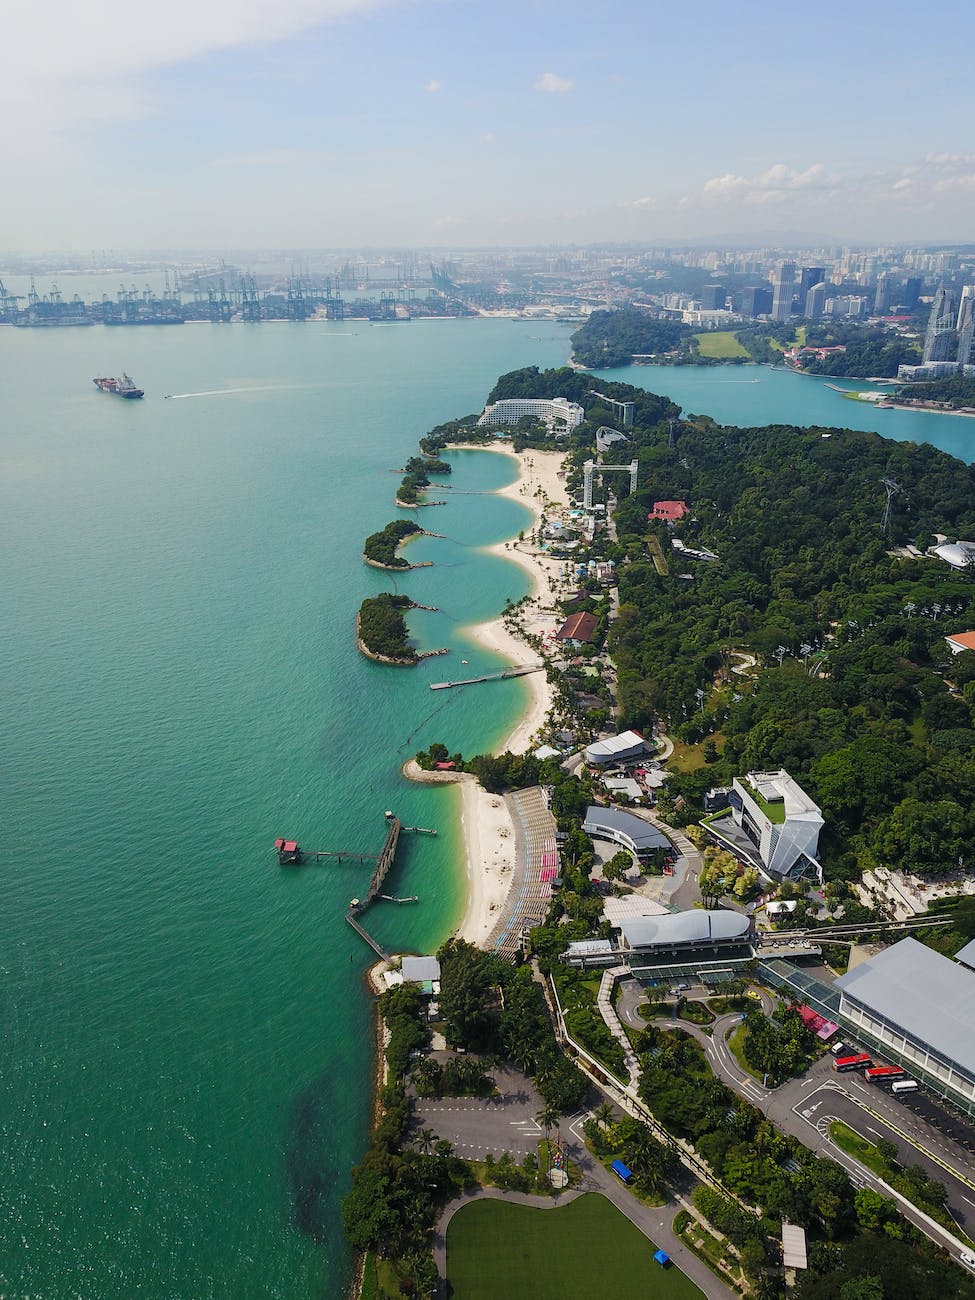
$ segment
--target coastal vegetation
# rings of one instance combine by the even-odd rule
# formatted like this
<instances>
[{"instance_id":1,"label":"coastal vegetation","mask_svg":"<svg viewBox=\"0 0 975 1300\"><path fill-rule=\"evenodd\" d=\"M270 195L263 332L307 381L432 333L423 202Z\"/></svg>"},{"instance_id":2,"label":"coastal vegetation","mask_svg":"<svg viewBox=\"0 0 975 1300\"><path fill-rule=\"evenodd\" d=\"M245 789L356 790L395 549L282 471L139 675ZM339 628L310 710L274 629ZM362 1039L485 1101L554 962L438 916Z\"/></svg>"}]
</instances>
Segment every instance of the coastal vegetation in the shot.
<instances>
[{"instance_id":1,"label":"coastal vegetation","mask_svg":"<svg viewBox=\"0 0 975 1300\"><path fill-rule=\"evenodd\" d=\"M585 1078L557 1047L542 991L527 967L515 968L492 953L485 952L463 941L451 939L437 953L441 964L441 1011L447 1023L446 1038L450 1046L499 1055L532 1077L539 1092L556 1114L572 1112L579 1106L588 1088Z\"/></svg>"},{"instance_id":2,"label":"coastal vegetation","mask_svg":"<svg viewBox=\"0 0 975 1300\"><path fill-rule=\"evenodd\" d=\"M392 521L380 531L369 536L365 541L363 553L365 559L377 566L392 569L409 569L411 565L397 553L397 548L404 540L423 531L414 521L396 519Z\"/></svg>"},{"instance_id":3,"label":"coastal vegetation","mask_svg":"<svg viewBox=\"0 0 975 1300\"><path fill-rule=\"evenodd\" d=\"M937 404L945 409L975 408L975 379L965 377L961 374L955 374L935 380L908 384L897 389L892 396L896 402L916 402L926 404Z\"/></svg>"},{"instance_id":4,"label":"coastal vegetation","mask_svg":"<svg viewBox=\"0 0 975 1300\"><path fill-rule=\"evenodd\" d=\"M419 503L421 493L430 486L430 474L444 475L452 473L452 466L447 462L436 457L412 456L403 469L404 476L396 493L396 502L406 505L414 505Z\"/></svg>"},{"instance_id":5,"label":"coastal vegetation","mask_svg":"<svg viewBox=\"0 0 975 1300\"><path fill-rule=\"evenodd\" d=\"M604 369L631 365L634 356L669 355L676 353L684 344L684 350L690 351L691 330L684 325L670 321L662 321L634 307L611 311L594 311L571 339L574 358L579 364L592 368Z\"/></svg>"},{"instance_id":6,"label":"coastal vegetation","mask_svg":"<svg viewBox=\"0 0 975 1300\"><path fill-rule=\"evenodd\" d=\"M417 661L417 652L410 642L404 611L416 607L410 597L389 593L382 593L362 601L357 620L358 639L369 653L382 659L397 663L412 664Z\"/></svg>"},{"instance_id":7,"label":"coastal vegetation","mask_svg":"<svg viewBox=\"0 0 975 1300\"><path fill-rule=\"evenodd\" d=\"M918 344L882 327L841 320L823 320L796 325L792 322L755 322L731 330L694 332L691 327L672 320L659 320L648 311L630 307L617 310L594 312L571 338L575 361L591 368L603 369L628 366L636 359L654 364L702 365L739 364L750 361L781 365L783 350L796 346L815 348L840 347L844 349L823 357L805 353L800 367L805 373L844 377L896 377L899 365L916 363L919 359Z\"/></svg>"},{"instance_id":8,"label":"coastal vegetation","mask_svg":"<svg viewBox=\"0 0 975 1300\"><path fill-rule=\"evenodd\" d=\"M438 1275L430 1252L429 1235L441 1206L473 1182L469 1166L446 1149L434 1154L406 1144L412 1111L405 1080L411 1053L425 1046L430 1036L421 1019L421 997L416 987L407 983L387 991L380 999L380 1010L388 1035L386 1056L390 1080L379 1089L379 1118L373 1129L368 1149L361 1163L352 1172L352 1188L342 1203L344 1233L352 1248L395 1264L395 1278L408 1288L407 1294L429 1295Z\"/></svg>"},{"instance_id":9,"label":"coastal vegetation","mask_svg":"<svg viewBox=\"0 0 975 1300\"><path fill-rule=\"evenodd\" d=\"M926 546L935 531L963 537L975 531L975 471L940 452L841 429L725 428L704 417L684 418L670 401L622 384L599 382L603 395L635 403L626 443L604 454L607 463L640 462L639 488L615 510L616 540L602 534L589 552L616 564L621 607L608 635L618 674L619 727L650 728L662 718L671 736L699 761L674 771L659 807L677 824L697 821L702 792L748 770L785 765L820 803L828 820L821 847L828 903L867 927L874 916L848 893L865 869L894 860L931 875L955 864L975 830L975 653L951 657L943 635L974 625L975 593L970 577L931 560L903 559L904 542ZM651 1026L631 1037L640 1067L640 1098L662 1127L693 1147L725 1189L702 1213L731 1243L729 1259L758 1296L779 1294L777 1236L784 1216L810 1234L810 1267L801 1284L815 1300L833 1269L849 1277L852 1296L865 1276L861 1244L877 1232L902 1248L901 1273L919 1295L942 1265L916 1229L854 1190L844 1170L782 1132L716 1078L700 1045L681 1029ZM428 1095L487 1087L480 1059L505 1059L533 1078L551 1113L575 1111L587 1094L587 1082L555 1042L541 986L528 966L517 968L456 939L441 948L441 1012L446 1043L464 1050L464 1077L445 1081L446 1066L421 1062L406 1066L413 1088ZM539 972L553 977L572 1037L614 1074L623 1072L622 1051L596 1009L593 975L564 969L558 958L570 941L609 932L601 917L605 888L592 881L593 849L580 824L593 790L591 779L562 773L558 756L542 761L531 755L461 755L438 741L416 756L423 768L445 763L473 773L488 791L545 783L560 836L561 882L543 924L532 929L527 946ZM523 369L501 377L489 398L565 396L584 405L585 419L567 440L568 486L573 490L600 425L618 423L618 415L578 371ZM747 1071L776 1083L806 1068L818 1047L793 1008L783 1008L771 1019L750 1008L733 1047ZM675 1175L673 1152L635 1120L639 1134L589 1120L586 1139L600 1159L622 1140L644 1193L657 1196ZM755 886L712 852L701 886L746 894ZM536 1170L509 1162L469 1174L502 1187L530 1186ZM686 500L691 510L674 525L648 518L656 500ZM975 927L975 907L957 906L957 924L938 941L961 943ZM786 924L816 921L800 887L783 887L799 904ZM674 539L718 557L705 565L675 557ZM914 1188L937 1218L938 1188ZM886 478L899 485L883 523ZM943 1294L968 1295L965 1278ZM650 544L672 562L655 567Z\"/></svg>"}]
</instances>

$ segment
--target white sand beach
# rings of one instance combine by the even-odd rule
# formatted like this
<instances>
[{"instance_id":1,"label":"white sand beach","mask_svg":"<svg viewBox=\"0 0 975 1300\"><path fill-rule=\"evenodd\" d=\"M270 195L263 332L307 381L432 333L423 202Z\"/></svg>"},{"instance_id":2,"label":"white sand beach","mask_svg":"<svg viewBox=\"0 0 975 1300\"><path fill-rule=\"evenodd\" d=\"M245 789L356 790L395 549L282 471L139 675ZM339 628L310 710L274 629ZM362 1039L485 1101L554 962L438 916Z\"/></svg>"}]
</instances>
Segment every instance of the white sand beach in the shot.
<instances>
[{"instance_id":1,"label":"white sand beach","mask_svg":"<svg viewBox=\"0 0 975 1300\"><path fill-rule=\"evenodd\" d=\"M532 528L536 528L548 505L566 506L568 502L562 471L564 455L557 451L527 451L515 454L510 447L490 447L483 449L494 454L504 454L518 463L518 478L498 493L526 504L533 514ZM517 563L531 574L532 586L527 606L520 614L526 632L541 636L561 621L555 611L555 587L562 564L540 552L530 540L495 543L488 551ZM514 753L524 753L544 723L552 702L552 690L544 672L529 674L524 680L532 692L528 710L501 748ZM474 626L469 630L481 644L503 656L513 665L540 661L537 652L506 625L503 616Z\"/></svg>"},{"instance_id":2,"label":"white sand beach","mask_svg":"<svg viewBox=\"0 0 975 1300\"><path fill-rule=\"evenodd\" d=\"M472 776L463 773L425 772L411 759L402 768L408 778L433 783L460 783L468 892L467 906L456 936L478 945L485 944L504 905L514 873L515 839L511 818L503 798L485 792ZM500 493L523 502L533 513L532 528L536 528L548 504L564 507L568 500L561 474L564 457L559 451L514 452L508 447L490 447L483 450L508 456L518 462L519 477ZM528 632L539 635L558 625L554 590L562 564L538 552L532 541L499 543L488 550L522 565L532 576L532 588L527 606L521 613L521 620ZM516 753L528 751L552 704L552 690L543 671L524 677L531 690L530 708L501 748ZM469 629L478 641L514 665L539 661L537 653L498 617Z\"/></svg>"}]
</instances>

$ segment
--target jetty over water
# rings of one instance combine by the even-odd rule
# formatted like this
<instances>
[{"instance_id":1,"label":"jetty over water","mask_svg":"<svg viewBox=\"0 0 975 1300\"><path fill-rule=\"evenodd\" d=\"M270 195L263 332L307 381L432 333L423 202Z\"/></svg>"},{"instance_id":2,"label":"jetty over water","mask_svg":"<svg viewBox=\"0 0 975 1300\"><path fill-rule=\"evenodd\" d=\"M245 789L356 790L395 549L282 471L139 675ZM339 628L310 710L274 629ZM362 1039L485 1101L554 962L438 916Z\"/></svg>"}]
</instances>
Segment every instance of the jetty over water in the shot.
<instances>
[{"instance_id":1,"label":"jetty over water","mask_svg":"<svg viewBox=\"0 0 975 1300\"><path fill-rule=\"evenodd\" d=\"M274 841L281 865L301 865L308 859L332 859L338 861L372 861L376 863L367 888L362 898L352 898L345 919L383 960L390 961L390 955L366 930L358 919L377 898L398 903L417 902L416 896L401 898L381 892L386 878L394 863L400 836L403 831L425 834L437 834L433 829L415 826L404 826L391 810L384 813L387 826L386 840L379 854L375 855L346 851L305 851L295 841L280 839Z\"/></svg>"},{"instance_id":2,"label":"jetty over water","mask_svg":"<svg viewBox=\"0 0 975 1300\"><path fill-rule=\"evenodd\" d=\"M543 670L546 666L543 664L515 666L498 672L482 675L469 679L433 683L429 684L431 690L440 690L480 683L517 677Z\"/></svg>"}]
</instances>

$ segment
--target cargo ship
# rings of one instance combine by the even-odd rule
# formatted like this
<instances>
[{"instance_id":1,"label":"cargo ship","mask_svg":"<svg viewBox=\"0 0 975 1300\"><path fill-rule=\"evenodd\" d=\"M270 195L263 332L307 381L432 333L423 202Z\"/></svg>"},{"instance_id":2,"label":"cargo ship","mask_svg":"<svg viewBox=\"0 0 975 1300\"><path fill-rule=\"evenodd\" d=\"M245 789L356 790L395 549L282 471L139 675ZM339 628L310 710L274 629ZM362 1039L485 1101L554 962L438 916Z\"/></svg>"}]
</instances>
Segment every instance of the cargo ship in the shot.
<instances>
[{"instance_id":1,"label":"cargo ship","mask_svg":"<svg viewBox=\"0 0 975 1300\"><path fill-rule=\"evenodd\" d=\"M124 372L120 378L98 377L94 378L93 383L104 392L109 392L124 398L133 399L144 397L144 390L138 388L129 376Z\"/></svg>"}]
</instances>

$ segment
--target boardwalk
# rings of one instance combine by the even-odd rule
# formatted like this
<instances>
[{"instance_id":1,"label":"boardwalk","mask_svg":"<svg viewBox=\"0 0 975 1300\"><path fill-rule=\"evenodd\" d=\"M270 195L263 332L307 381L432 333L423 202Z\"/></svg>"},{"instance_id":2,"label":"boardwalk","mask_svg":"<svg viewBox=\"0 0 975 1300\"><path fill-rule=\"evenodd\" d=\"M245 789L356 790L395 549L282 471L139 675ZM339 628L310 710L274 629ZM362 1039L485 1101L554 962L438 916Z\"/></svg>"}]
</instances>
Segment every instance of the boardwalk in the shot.
<instances>
[{"instance_id":1,"label":"boardwalk","mask_svg":"<svg viewBox=\"0 0 975 1300\"><path fill-rule=\"evenodd\" d=\"M504 909L485 946L510 959L514 956L520 944L523 932L541 923L547 913L552 893L552 882L559 873L556 840L556 824L539 787L530 787L505 797L515 831L516 864L513 878Z\"/></svg>"},{"instance_id":2,"label":"boardwalk","mask_svg":"<svg viewBox=\"0 0 975 1300\"><path fill-rule=\"evenodd\" d=\"M510 679L543 670L546 665L542 664L516 666L500 671L462 680L430 683L430 690L441 690L492 681Z\"/></svg>"}]
</instances>

